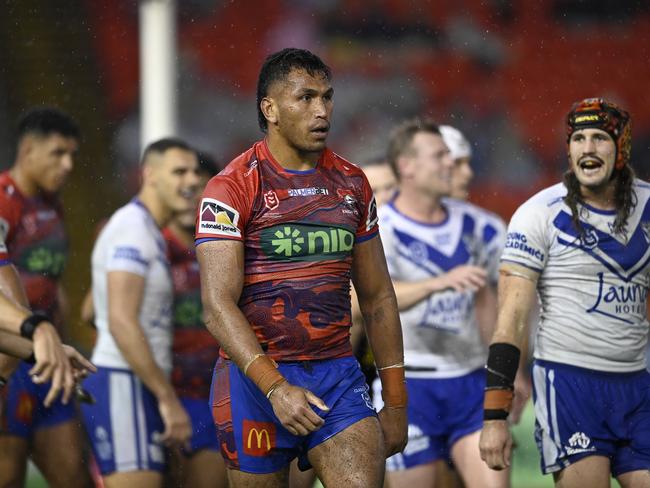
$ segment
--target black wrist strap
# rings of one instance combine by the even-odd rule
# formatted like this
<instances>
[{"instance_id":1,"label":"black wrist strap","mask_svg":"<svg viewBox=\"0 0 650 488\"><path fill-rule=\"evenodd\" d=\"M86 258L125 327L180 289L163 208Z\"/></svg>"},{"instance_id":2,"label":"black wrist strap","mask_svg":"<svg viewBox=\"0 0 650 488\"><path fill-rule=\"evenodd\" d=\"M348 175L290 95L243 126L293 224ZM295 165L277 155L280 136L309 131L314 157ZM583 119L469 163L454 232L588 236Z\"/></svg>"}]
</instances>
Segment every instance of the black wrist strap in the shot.
<instances>
[{"instance_id":1,"label":"black wrist strap","mask_svg":"<svg viewBox=\"0 0 650 488\"><path fill-rule=\"evenodd\" d=\"M520 355L520 351L516 346L506 343L494 343L489 348L489 354L486 367L486 388L496 388L513 389L514 382L519 363Z\"/></svg>"},{"instance_id":2,"label":"black wrist strap","mask_svg":"<svg viewBox=\"0 0 650 488\"><path fill-rule=\"evenodd\" d=\"M43 322L50 322L49 318L42 312L34 312L31 316L27 317L22 323L20 327L20 333L22 337L32 340L34 332L39 325Z\"/></svg>"}]
</instances>

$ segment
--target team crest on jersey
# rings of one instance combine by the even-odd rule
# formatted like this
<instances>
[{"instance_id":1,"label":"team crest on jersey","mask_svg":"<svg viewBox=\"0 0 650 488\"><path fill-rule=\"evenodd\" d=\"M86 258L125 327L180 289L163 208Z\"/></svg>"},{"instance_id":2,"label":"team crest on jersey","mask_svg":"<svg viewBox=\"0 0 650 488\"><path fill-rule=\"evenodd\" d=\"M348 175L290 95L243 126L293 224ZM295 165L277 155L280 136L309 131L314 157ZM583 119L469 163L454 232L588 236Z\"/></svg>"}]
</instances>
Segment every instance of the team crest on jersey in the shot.
<instances>
[{"instance_id":1,"label":"team crest on jersey","mask_svg":"<svg viewBox=\"0 0 650 488\"><path fill-rule=\"evenodd\" d=\"M198 233L218 235L233 237L242 237L237 225L239 218L239 212L223 202L210 198L203 198L201 202L201 211L198 229Z\"/></svg>"},{"instance_id":2,"label":"team crest on jersey","mask_svg":"<svg viewBox=\"0 0 650 488\"><path fill-rule=\"evenodd\" d=\"M279 206L279 200L277 194L272 190L268 190L264 195L265 206L270 210L273 210Z\"/></svg>"}]
</instances>

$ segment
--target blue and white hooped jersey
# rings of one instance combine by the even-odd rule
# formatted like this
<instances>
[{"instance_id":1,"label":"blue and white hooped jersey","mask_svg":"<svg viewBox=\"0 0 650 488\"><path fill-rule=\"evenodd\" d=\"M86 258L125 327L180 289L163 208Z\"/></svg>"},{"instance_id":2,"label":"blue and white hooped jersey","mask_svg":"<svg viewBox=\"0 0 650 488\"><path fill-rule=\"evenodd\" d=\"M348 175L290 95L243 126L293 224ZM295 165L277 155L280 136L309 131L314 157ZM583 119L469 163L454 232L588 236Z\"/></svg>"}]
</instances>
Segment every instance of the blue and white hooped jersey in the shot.
<instances>
[{"instance_id":1,"label":"blue and white hooped jersey","mask_svg":"<svg viewBox=\"0 0 650 488\"><path fill-rule=\"evenodd\" d=\"M508 228L507 241L501 261L520 264L539 272L538 289L541 301L541 316L536 339L535 358L597 370L613 372L629 372L645 368L645 352L649 327L646 311L650 268L650 184L636 179L633 186L637 202L629 217L625 235L611 233L616 211L603 211L585 205L580 207L580 218L585 231L584 238L580 237L573 224L570 210L563 200L567 189L561 183L545 189L524 203L513 216Z\"/></svg>"},{"instance_id":2,"label":"blue and white hooped jersey","mask_svg":"<svg viewBox=\"0 0 650 488\"><path fill-rule=\"evenodd\" d=\"M461 265L476 265L486 268L491 285L496 285L498 278L498 261L505 238L505 225L497 216L469 203L452 199L444 199L443 204L447 211L447 218L439 224L430 224L418 222L400 213L391 202L379 209L380 231L391 279L395 281L419 281L442 275ZM475 293L446 290L431 295L411 308L400 312L404 340L405 360L407 367L407 376L416 377L442 378L460 376L483 366L487 357L486 348L481 339L474 311Z\"/></svg>"},{"instance_id":3,"label":"blue and white hooped jersey","mask_svg":"<svg viewBox=\"0 0 650 488\"><path fill-rule=\"evenodd\" d=\"M101 232L95 244L92 255L92 288L95 311L95 319L98 335L92 359L96 365L113 368L130 369L110 331L108 320L107 274L113 271L124 271L141 276L146 280L139 315L139 322L158 366L169 375L172 365L171 349L172 339L172 311L173 290L172 279L166 252L166 244L160 230L146 208L137 199L116 211Z\"/></svg>"}]
</instances>

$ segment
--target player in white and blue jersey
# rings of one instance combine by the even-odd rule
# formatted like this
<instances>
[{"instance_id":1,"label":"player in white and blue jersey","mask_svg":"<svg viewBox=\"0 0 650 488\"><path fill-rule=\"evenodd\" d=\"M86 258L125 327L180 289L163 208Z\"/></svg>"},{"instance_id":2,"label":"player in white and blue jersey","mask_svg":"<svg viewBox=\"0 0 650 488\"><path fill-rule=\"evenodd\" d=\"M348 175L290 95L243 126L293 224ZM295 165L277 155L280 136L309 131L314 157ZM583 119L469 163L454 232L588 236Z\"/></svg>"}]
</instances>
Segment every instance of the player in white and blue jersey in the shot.
<instances>
[{"instance_id":1,"label":"player in white and blue jersey","mask_svg":"<svg viewBox=\"0 0 650 488\"><path fill-rule=\"evenodd\" d=\"M650 487L650 375L645 369L645 354L649 325L645 312L650 274L650 184L636 179L629 163L631 140L629 113L602 99L587 99L574 104L567 118L569 167L563 182L542 191L520 206L510 222L501 268L499 317L487 364L488 375L485 399L485 424L481 438L482 458L495 470L509 465L511 443L506 420L510 406L512 386L521 344L527 330L526 317L537 292L541 301L541 317L536 336L533 375L537 438L543 473L553 473L557 487L610 487L610 474L624 487Z\"/></svg>"},{"instance_id":2,"label":"player in white and blue jersey","mask_svg":"<svg viewBox=\"0 0 650 488\"><path fill-rule=\"evenodd\" d=\"M161 487L165 457L164 445L185 445L191 434L190 421L179 401L169 380L171 366L172 318L171 314L173 290L165 242L160 230L176 213L193 209L199 182L197 155L185 142L175 139L163 139L149 145L143 155L143 185L137 197L115 213L100 233L92 253L92 290L98 336L92 359L100 371L84 385L97 401L95 405L82 407L84 422L98 464L107 486Z\"/></svg>"},{"instance_id":3,"label":"player in white and blue jersey","mask_svg":"<svg viewBox=\"0 0 650 488\"><path fill-rule=\"evenodd\" d=\"M393 133L389 142L388 159L398 178L399 190L394 199L380 210L380 230L390 274L397 296L404 339L406 382L409 396L408 415L408 443L404 452L387 459L388 478L391 486L433 486L439 460L452 460L467 487L508 486L507 473L496 473L485 468L479 457L478 437L482 424L481 407L485 376L484 369L491 324L478 322L475 308L493 289L498 277L498 260L505 237L505 226L493 215L469 203L444 197L450 193L454 162L437 126L426 120L415 119L401 124ZM491 317L497 317L495 307Z\"/></svg>"}]
</instances>

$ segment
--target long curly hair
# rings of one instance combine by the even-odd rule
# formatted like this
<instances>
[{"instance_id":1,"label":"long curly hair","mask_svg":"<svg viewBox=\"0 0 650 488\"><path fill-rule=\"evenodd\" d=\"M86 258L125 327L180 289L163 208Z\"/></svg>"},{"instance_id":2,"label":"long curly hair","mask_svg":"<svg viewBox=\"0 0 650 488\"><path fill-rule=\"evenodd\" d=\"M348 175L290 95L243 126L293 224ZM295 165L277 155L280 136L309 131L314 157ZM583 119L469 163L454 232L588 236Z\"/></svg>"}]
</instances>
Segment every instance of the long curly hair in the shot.
<instances>
[{"instance_id":1,"label":"long curly hair","mask_svg":"<svg viewBox=\"0 0 650 488\"><path fill-rule=\"evenodd\" d=\"M624 235L627 229L627 222L632 210L637 203L637 198L633 189L633 185L635 174L630 165L625 165L619 170L615 170L614 176L616 180L614 203L615 203L616 215L613 227L613 233L616 234ZM585 232L580 220L580 211L577 204L584 204L579 182L573 171L567 170L563 176L563 182L567 189L567 194L563 200L569 207L571 211L573 223L581 238L585 236Z\"/></svg>"}]
</instances>

